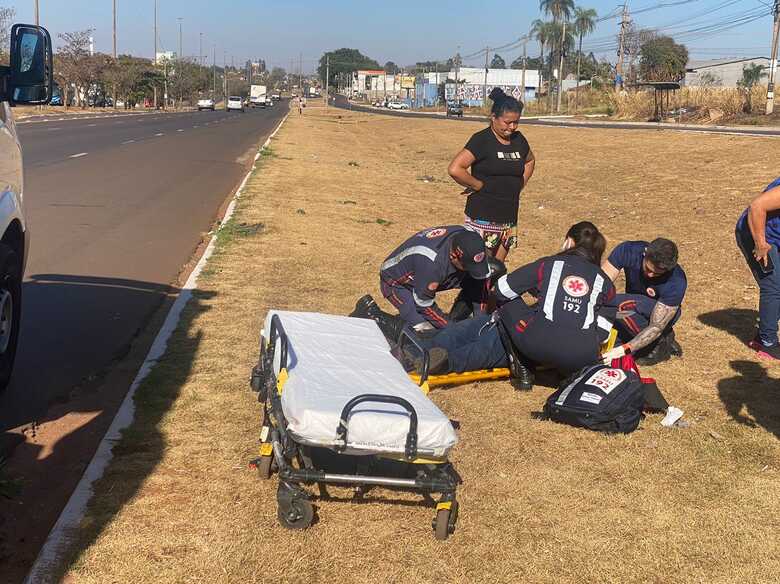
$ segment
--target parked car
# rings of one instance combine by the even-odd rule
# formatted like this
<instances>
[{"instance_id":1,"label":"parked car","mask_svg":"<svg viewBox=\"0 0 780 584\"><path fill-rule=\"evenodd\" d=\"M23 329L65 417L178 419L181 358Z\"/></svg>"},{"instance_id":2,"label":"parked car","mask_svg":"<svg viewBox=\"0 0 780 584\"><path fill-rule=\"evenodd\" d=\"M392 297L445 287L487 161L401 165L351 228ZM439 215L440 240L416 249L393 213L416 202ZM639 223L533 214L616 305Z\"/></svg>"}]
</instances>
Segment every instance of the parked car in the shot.
<instances>
[{"instance_id":1,"label":"parked car","mask_svg":"<svg viewBox=\"0 0 780 584\"><path fill-rule=\"evenodd\" d=\"M273 101L278 101L281 99L281 95L277 93L271 95L271 97Z\"/></svg>"},{"instance_id":2,"label":"parked car","mask_svg":"<svg viewBox=\"0 0 780 584\"><path fill-rule=\"evenodd\" d=\"M406 110L410 109L408 104L404 102L389 102L386 107L389 109L398 110Z\"/></svg>"},{"instance_id":3,"label":"parked car","mask_svg":"<svg viewBox=\"0 0 780 584\"><path fill-rule=\"evenodd\" d=\"M463 116L463 107L461 103L457 102L448 102L447 109L446 113L447 117L455 116L459 118Z\"/></svg>"},{"instance_id":4,"label":"parked car","mask_svg":"<svg viewBox=\"0 0 780 584\"><path fill-rule=\"evenodd\" d=\"M49 103L54 93L52 44L50 34L43 27L17 24L11 28L10 41L10 67L0 67L0 186L3 204L0 208L0 390L4 389L10 381L18 343L22 302L22 282L29 246L29 234L24 209L22 149L13 119L12 105L21 104L43 105Z\"/></svg>"},{"instance_id":5,"label":"parked car","mask_svg":"<svg viewBox=\"0 0 780 584\"><path fill-rule=\"evenodd\" d=\"M215 104L213 99L209 98L202 98L204 99L199 99L197 103L198 111L201 111L207 109L213 111L215 110Z\"/></svg>"},{"instance_id":6,"label":"parked car","mask_svg":"<svg viewBox=\"0 0 780 584\"><path fill-rule=\"evenodd\" d=\"M229 96L227 101L226 108L229 111L237 111L244 112L244 106L242 98L239 96Z\"/></svg>"}]
</instances>

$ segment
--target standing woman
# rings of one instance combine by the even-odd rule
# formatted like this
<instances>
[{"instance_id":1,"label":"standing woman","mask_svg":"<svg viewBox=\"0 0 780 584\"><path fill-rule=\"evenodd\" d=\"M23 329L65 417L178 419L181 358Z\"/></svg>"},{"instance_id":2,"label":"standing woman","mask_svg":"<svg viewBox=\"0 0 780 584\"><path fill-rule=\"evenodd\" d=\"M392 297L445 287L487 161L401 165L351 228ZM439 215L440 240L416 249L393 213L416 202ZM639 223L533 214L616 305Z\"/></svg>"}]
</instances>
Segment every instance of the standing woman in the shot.
<instances>
[{"instance_id":1,"label":"standing woman","mask_svg":"<svg viewBox=\"0 0 780 584\"><path fill-rule=\"evenodd\" d=\"M449 165L448 172L455 181L466 189L461 194L468 194L464 224L480 233L484 239L487 252L497 259L504 260L513 244L515 245L520 193L534 173L535 158L525 137L517 129L523 106L516 98L506 95L500 88L494 88L490 94L493 105L489 127L474 134Z\"/></svg>"}]
</instances>

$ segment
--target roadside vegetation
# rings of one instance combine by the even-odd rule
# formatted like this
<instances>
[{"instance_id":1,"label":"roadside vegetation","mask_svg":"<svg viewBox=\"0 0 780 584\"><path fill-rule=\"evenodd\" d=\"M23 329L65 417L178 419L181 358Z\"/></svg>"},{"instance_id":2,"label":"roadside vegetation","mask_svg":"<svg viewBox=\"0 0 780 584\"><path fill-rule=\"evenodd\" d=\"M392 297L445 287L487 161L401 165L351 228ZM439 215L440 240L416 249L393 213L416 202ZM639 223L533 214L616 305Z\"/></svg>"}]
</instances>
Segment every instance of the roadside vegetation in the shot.
<instances>
[{"instance_id":1,"label":"roadside vegetation","mask_svg":"<svg viewBox=\"0 0 780 584\"><path fill-rule=\"evenodd\" d=\"M257 358L260 327L269 308L347 314L361 295L370 292L387 308L378 289L377 268L390 250L419 228L462 221L463 200L445 172L450 158L482 124L387 117L311 106L290 117L239 200L234 221L185 312L167 353L137 393L137 420L114 450L115 460L98 485L66 572L68 582L431 582L772 582L780 569L776 494L780 488L780 415L775 404L780 371L757 360L744 343L753 333L757 291L729 234L739 213L767 179L779 153L773 139L678 133L524 127L540 164L521 201L520 246L510 255L510 269L559 248L562 234L576 220L591 219L603 228L611 246L625 239L665 236L677 240L690 285L678 334L686 356L643 371L655 377L670 401L685 410L689 429L664 429L652 415L632 435L610 437L535 419L550 390L543 386L518 394L504 381L433 390L431 397L461 428L452 459L462 477L458 529L446 543L433 540L430 509L417 497L375 489L360 503L348 489L332 489L337 500L315 500L320 521L304 532L285 531L276 521L276 478L262 482L246 464L258 451L261 408L247 386L249 373Z\"/></svg>"}]
</instances>

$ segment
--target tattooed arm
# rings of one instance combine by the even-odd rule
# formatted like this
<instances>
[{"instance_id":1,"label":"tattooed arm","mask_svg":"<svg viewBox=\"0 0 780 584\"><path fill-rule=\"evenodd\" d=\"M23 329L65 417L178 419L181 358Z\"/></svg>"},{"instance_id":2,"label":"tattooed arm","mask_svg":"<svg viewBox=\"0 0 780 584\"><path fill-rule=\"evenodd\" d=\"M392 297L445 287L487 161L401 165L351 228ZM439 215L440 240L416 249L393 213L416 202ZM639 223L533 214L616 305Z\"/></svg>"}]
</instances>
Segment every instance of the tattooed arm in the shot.
<instances>
[{"instance_id":1,"label":"tattooed arm","mask_svg":"<svg viewBox=\"0 0 780 584\"><path fill-rule=\"evenodd\" d=\"M627 344L631 352L635 352L647 346L657 339L674 317L678 310L679 306L668 306L660 302L657 302L652 312L648 326L642 330Z\"/></svg>"}]
</instances>

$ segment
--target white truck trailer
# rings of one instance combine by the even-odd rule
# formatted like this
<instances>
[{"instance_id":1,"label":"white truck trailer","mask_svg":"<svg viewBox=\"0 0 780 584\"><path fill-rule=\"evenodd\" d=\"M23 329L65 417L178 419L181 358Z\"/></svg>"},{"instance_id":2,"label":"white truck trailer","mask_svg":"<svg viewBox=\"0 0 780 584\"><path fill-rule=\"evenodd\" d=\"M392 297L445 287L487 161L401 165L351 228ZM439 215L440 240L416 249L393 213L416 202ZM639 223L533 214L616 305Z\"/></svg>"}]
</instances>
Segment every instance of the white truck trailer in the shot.
<instances>
[{"instance_id":1,"label":"white truck trailer","mask_svg":"<svg viewBox=\"0 0 780 584\"><path fill-rule=\"evenodd\" d=\"M255 107L265 108L267 104L267 90L265 85L251 85L250 90L250 106Z\"/></svg>"}]
</instances>

